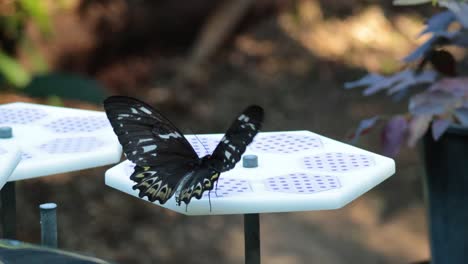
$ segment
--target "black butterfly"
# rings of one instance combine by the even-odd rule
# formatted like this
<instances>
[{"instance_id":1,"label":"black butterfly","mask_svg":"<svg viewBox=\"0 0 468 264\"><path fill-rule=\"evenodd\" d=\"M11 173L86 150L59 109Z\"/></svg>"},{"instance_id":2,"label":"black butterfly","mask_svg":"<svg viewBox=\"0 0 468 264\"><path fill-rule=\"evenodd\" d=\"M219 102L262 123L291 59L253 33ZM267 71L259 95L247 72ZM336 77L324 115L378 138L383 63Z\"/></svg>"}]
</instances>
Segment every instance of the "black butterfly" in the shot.
<instances>
[{"instance_id":1,"label":"black butterfly","mask_svg":"<svg viewBox=\"0 0 468 264\"><path fill-rule=\"evenodd\" d=\"M261 127L264 115L262 107L253 105L248 107L232 124L211 155L200 158L179 129L160 113L145 103L133 98L121 96L112 96L104 101L104 107L108 118L123 148L124 153L129 160L136 164L134 173L129 178L136 182L132 189L139 189L139 197L147 197L150 202L159 201L162 205L177 192L176 199L178 206L183 202L188 204L192 197L200 199L204 191L212 190L221 173L232 169L239 160Z\"/></svg>"}]
</instances>

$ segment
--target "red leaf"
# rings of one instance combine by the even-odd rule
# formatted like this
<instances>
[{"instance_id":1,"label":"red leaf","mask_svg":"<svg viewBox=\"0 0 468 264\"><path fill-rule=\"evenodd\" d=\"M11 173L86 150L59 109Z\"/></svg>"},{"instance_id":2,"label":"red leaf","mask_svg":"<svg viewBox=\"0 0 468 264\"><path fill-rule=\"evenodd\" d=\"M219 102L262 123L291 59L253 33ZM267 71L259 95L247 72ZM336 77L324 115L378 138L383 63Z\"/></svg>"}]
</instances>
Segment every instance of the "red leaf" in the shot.
<instances>
[{"instance_id":1,"label":"red leaf","mask_svg":"<svg viewBox=\"0 0 468 264\"><path fill-rule=\"evenodd\" d=\"M458 109L456 109L456 111L454 113L455 116L461 125L466 126L468 126L468 107L462 107Z\"/></svg>"},{"instance_id":2,"label":"red leaf","mask_svg":"<svg viewBox=\"0 0 468 264\"><path fill-rule=\"evenodd\" d=\"M408 128L408 123L405 117L401 116L396 116L389 120L383 130L382 134L383 154L392 157L396 156L398 153L402 144L407 136Z\"/></svg>"},{"instance_id":3,"label":"red leaf","mask_svg":"<svg viewBox=\"0 0 468 264\"><path fill-rule=\"evenodd\" d=\"M434 140L437 141L443 134L448 128L452 122L450 121L452 120L444 119L438 119L432 122L432 124L431 129L432 127L432 135Z\"/></svg>"},{"instance_id":4,"label":"red leaf","mask_svg":"<svg viewBox=\"0 0 468 264\"><path fill-rule=\"evenodd\" d=\"M456 78L445 78L440 80L432 85L429 89L429 91L443 91L451 93L455 96L458 97L468 97L468 77L460 77Z\"/></svg>"},{"instance_id":5,"label":"red leaf","mask_svg":"<svg viewBox=\"0 0 468 264\"><path fill-rule=\"evenodd\" d=\"M432 115L441 114L446 112L450 109L455 108L457 103L460 99L455 96L451 93L446 91L438 90L433 91L425 92L415 95L410 98L409 105L409 111L414 115Z\"/></svg>"},{"instance_id":6,"label":"red leaf","mask_svg":"<svg viewBox=\"0 0 468 264\"><path fill-rule=\"evenodd\" d=\"M414 147L419 139L424 135L429 127L429 125L432 119L432 115L417 115L419 116L414 116L409 123L409 128L408 126L409 131L408 138L408 144L410 147Z\"/></svg>"},{"instance_id":7,"label":"red leaf","mask_svg":"<svg viewBox=\"0 0 468 264\"><path fill-rule=\"evenodd\" d=\"M346 82L344 85L345 90L346 89L350 89L362 86L366 86L371 85L375 83L379 82L385 79L386 78L378 74L372 73L371 73L367 75L358 80L350 82Z\"/></svg>"},{"instance_id":8,"label":"red leaf","mask_svg":"<svg viewBox=\"0 0 468 264\"><path fill-rule=\"evenodd\" d=\"M356 144L360 136L365 134L367 133L376 125L380 118L379 116L374 116L374 117L362 120L359 124L358 128L356 130L352 136L351 142L352 144Z\"/></svg>"}]
</instances>

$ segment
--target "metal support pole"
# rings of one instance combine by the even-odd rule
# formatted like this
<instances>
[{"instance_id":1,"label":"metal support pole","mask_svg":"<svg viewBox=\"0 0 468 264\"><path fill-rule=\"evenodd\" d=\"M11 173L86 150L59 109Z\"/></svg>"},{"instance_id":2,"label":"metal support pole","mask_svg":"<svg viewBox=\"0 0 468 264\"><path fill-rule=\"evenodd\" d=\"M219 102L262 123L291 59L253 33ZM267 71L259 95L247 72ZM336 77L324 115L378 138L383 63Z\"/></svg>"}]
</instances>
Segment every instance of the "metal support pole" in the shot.
<instances>
[{"instance_id":1,"label":"metal support pole","mask_svg":"<svg viewBox=\"0 0 468 264\"><path fill-rule=\"evenodd\" d=\"M3 238L10 239L16 239L16 201L15 186L15 182L13 181L11 182L7 182L1 190L0 192L1 206L1 217L3 234Z\"/></svg>"},{"instance_id":2,"label":"metal support pole","mask_svg":"<svg viewBox=\"0 0 468 264\"><path fill-rule=\"evenodd\" d=\"M15 185L15 181L11 182L7 182L0 191L1 209L1 218L2 224L3 238L10 239L16 239L16 202ZM9 139L13 137L13 131L11 127L0 127L0 139Z\"/></svg>"},{"instance_id":3,"label":"metal support pole","mask_svg":"<svg viewBox=\"0 0 468 264\"><path fill-rule=\"evenodd\" d=\"M244 228L245 250L245 264L260 264L260 255L261 257L260 250L260 229L259 214L244 214Z\"/></svg>"},{"instance_id":4,"label":"metal support pole","mask_svg":"<svg viewBox=\"0 0 468 264\"><path fill-rule=\"evenodd\" d=\"M245 250L245 264L260 264L260 230L259 213L253 214L244 214L244 228ZM258 168L258 157L255 155L244 155L243 158L243 168Z\"/></svg>"},{"instance_id":5,"label":"metal support pole","mask_svg":"<svg viewBox=\"0 0 468 264\"><path fill-rule=\"evenodd\" d=\"M48 247L57 248L57 216L56 211L57 205L54 203L46 203L40 205L40 213L41 235L41 244Z\"/></svg>"}]
</instances>

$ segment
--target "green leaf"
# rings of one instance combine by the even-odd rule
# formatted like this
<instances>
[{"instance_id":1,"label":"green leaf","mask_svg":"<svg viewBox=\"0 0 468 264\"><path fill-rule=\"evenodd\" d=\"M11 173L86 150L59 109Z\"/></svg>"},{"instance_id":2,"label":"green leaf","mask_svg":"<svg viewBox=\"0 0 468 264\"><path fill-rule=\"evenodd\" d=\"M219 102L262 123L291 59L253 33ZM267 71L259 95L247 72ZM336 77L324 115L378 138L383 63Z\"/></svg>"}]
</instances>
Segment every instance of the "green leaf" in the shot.
<instances>
[{"instance_id":1,"label":"green leaf","mask_svg":"<svg viewBox=\"0 0 468 264\"><path fill-rule=\"evenodd\" d=\"M49 98L60 97L58 98L84 101L99 104L106 98L105 88L96 81L79 75L67 73L58 73L58 72L35 76L29 85L25 87L23 92L28 95L34 97Z\"/></svg>"},{"instance_id":2,"label":"green leaf","mask_svg":"<svg viewBox=\"0 0 468 264\"><path fill-rule=\"evenodd\" d=\"M44 33L50 33L52 28L51 23L50 15L44 1L30 0L19 0L19 3L21 7L26 13L29 17L30 16L34 23L38 25L39 29Z\"/></svg>"},{"instance_id":3,"label":"green leaf","mask_svg":"<svg viewBox=\"0 0 468 264\"><path fill-rule=\"evenodd\" d=\"M47 97L47 105L57 106L62 107L60 106L64 106L64 102L63 101L60 97L54 95Z\"/></svg>"},{"instance_id":4,"label":"green leaf","mask_svg":"<svg viewBox=\"0 0 468 264\"><path fill-rule=\"evenodd\" d=\"M0 73L7 82L17 87L23 87L27 85L31 80L31 76L16 60L0 50Z\"/></svg>"},{"instance_id":5,"label":"green leaf","mask_svg":"<svg viewBox=\"0 0 468 264\"><path fill-rule=\"evenodd\" d=\"M34 74L40 74L45 73L49 71L49 67L44 56L41 52L35 45L35 44L32 40L28 38L24 38L21 42L21 49L25 54L30 64L30 69L33 75Z\"/></svg>"}]
</instances>

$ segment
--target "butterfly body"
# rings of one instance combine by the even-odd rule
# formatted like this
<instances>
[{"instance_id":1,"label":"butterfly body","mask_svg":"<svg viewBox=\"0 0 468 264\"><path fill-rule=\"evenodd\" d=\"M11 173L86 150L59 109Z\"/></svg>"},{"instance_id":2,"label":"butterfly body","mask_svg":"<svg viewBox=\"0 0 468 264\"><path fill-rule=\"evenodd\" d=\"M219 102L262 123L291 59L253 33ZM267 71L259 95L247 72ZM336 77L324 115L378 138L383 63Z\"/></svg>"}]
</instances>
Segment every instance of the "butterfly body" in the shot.
<instances>
[{"instance_id":1,"label":"butterfly body","mask_svg":"<svg viewBox=\"0 0 468 264\"><path fill-rule=\"evenodd\" d=\"M107 115L128 159L136 164L134 171L130 177L136 184L132 188L138 190L140 198L147 197L150 202L156 201L163 204L175 194L178 206L183 202L188 204L192 198L200 199L205 191L212 191L221 173L232 169L239 160L259 130L263 119L263 109L258 106L250 106L234 121L220 142L212 153L200 158L182 133L170 121L157 111L145 103L133 98L120 96L114 96L104 100L104 106Z\"/></svg>"}]
</instances>

